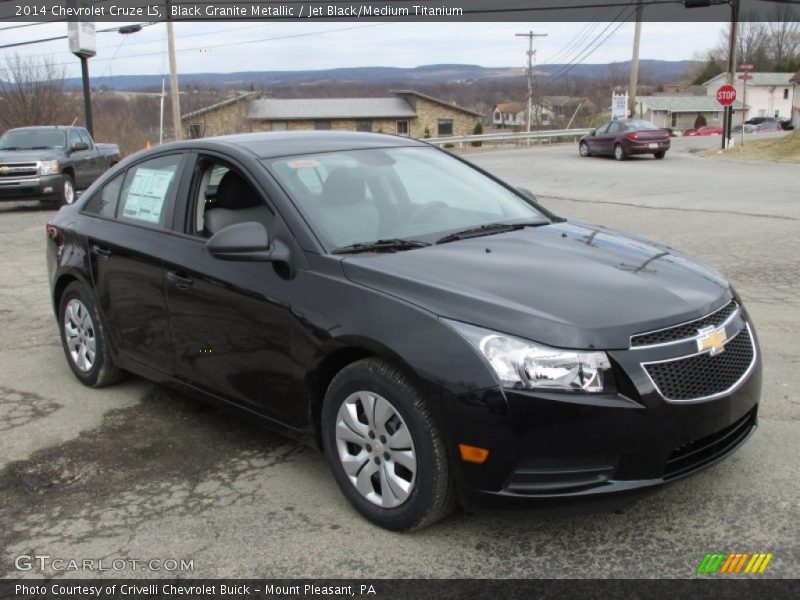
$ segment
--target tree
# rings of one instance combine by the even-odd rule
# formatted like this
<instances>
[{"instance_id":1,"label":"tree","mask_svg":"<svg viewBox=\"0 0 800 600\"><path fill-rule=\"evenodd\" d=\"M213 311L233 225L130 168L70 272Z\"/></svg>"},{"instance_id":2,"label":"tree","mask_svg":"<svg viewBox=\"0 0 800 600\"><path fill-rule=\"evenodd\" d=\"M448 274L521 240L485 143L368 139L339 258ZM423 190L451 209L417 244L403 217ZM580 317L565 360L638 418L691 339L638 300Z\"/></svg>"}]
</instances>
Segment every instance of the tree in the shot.
<instances>
[{"instance_id":1,"label":"tree","mask_svg":"<svg viewBox=\"0 0 800 600\"><path fill-rule=\"evenodd\" d=\"M0 110L0 128L5 129L22 126L63 124L71 120L69 116L74 103L65 91L64 70L55 65L51 58L22 57L15 55L6 58L5 65L0 66L0 98L2 98L2 110Z\"/></svg>"},{"instance_id":2,"label":"tree","mask_svg":"<svg viewBox=\"0 0 800 600\"><path fill-rule=\"evenodd\" d=\"M473 129L473 135L479 135L483 134L484 130L483 125L479 120L475 125ZM474 141L470 144L475 147L479 147L483 145L481 141Z\"/></svg>"},{"instance_id":3,"label":"tree","mask_svg":"<svg viewBox=\"0 0 800 600\"><path fill-rule=\"evenodd\" d=\"M698 128L703 127L707 126L707 121L704 115L700 114L695 120L694 125L694 129L700 129Z\"/></svg>"}]
</instances>

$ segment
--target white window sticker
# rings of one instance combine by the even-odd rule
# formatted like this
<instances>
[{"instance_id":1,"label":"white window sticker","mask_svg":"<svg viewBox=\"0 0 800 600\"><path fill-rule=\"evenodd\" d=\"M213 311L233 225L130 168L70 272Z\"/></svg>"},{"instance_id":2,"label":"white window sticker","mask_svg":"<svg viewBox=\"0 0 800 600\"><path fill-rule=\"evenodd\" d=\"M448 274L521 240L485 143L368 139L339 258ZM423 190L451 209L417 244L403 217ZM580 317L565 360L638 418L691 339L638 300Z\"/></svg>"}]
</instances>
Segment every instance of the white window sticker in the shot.
<instances>
[{"instance_id":1,"label":"white window sticker","mask_svg":"<svg viewBox=\"0 0 800 600\"><path fill-rule=\"evenodd\" d=\"M159 223L163 206L171 183L174 176L175 170L138 168L128 191L123 212L124 217L152 223Z\"/></svg>"}]
</instances>

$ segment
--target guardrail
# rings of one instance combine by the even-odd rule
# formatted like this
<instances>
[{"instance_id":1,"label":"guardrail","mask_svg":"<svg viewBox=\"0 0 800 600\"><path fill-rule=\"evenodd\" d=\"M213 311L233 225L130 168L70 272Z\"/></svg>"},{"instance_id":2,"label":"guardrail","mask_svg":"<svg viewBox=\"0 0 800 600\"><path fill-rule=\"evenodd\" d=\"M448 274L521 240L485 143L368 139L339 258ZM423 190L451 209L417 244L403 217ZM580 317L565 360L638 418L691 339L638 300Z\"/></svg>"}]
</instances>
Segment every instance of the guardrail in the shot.
<instances>
[{"instance_id":1,"label":"guardrail","mask_svg":"<svg viewBox=\"0 0 800 600\"><path fill-rule=\"evenodd\" d=\"M528 132L493 133L489 134L428 138L421 140L439 146L472 144L477 142L484 143L498 143L502 146L506 143L518 144L533 141L550 143L555 139L562 141L576 141L580 137L590 132L592 129L565 129L563 130L548 130Z\"/></svg>"}]
</instances>

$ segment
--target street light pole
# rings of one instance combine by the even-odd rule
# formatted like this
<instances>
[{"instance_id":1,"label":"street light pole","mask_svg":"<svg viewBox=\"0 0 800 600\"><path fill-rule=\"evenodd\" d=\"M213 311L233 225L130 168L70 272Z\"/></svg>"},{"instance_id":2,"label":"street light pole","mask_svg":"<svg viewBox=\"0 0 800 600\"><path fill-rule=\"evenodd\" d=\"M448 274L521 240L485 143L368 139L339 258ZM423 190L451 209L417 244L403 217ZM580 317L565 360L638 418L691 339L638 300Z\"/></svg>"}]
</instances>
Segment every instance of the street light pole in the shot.
<instances>
[{"instance_id":1,"label":"street light pole","mask_svg":"<svg viewBox=\"0 0 800 600\"><path fill-rule=\"evenodd\" d=\"M86 128L90 135L94 138L93 123L93 119L91 99L91 88L88 65L88 56L84 55L79 55L81 65L85 119Z\"/></svg>"}]
</instances>

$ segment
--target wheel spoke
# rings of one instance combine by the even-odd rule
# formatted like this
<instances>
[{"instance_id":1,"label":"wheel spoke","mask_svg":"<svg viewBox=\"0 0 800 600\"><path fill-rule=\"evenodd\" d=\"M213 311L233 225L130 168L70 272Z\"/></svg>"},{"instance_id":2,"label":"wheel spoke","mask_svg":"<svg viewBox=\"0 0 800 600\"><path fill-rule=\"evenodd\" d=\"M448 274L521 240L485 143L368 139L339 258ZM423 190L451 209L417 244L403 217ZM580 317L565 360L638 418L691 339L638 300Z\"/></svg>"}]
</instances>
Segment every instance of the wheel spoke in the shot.
<instances>
[{"instance_id":1,"label":"wheel spoke","mask_svg":"<svg viewBox=\"0 0 800 600\"><path fill-rule=\"evenodd\" d=\"M411 448L413 445L410 434L404 423L388 440L388 447L393 450L403 450Z\"/></svg>"},{"instance_id":2,"label":"wheel spoke","mask_svg":"<svg viewBox=\"0 0 800 600\"><path fill-rule=\"evenodd\" d=\"M341 460L343 466L346 474L353 480L357 477L362 469L370 459L369 453L363 450L358 455L352 456L352 455L343 457Z\"/></svg>"},{"instance_id":3,"label":"wheel spoke","mask_svg":"<svg viewBox=\"0 0 800 600\"><path fill-rule=\"evenodd\" d=\"M369 430L369 427L358 420L357 409L355 402L346 402L342 407L339 414L340 418L349 428L363 437L366 438Z\"/></svg>"},{"instance_id":4,"label":"wheel spoke","mask_svg":"<svg viewBox=\"0 0 800 600\"><path fill-rule=\"evenodd\" d=\"M375 396L374 396L368 392L362 392L357 396L362 405L363 410L368 423L369 429L374 431L375 427L374 416L374 412Z\"/></svg>"},{"instance_id":5,"label":"wheel spoke","mask_svg":"<svg viewBox=\"0 0 800 600\"><path fill-rule=\"evenodd\" d=\"M361 433L353 430L344 420L340 420L337 424L336 431L336 437L341 440L355 444L361 447L363 447L367 440L367 437Z\"/></svg>"},{"instance_id":6,"label":"wheel spoke","mask_svg":"<svg viewBox=\"0 0 800 600\"><path fill-rule=\"evenodd\" d=\"M387 463L382 463L380 467L381 501L381 505L385 508L392 508L400 503L400 499L398 498L395 490L390 482L391 477L388 471Z\"/></svg>"},{"instance_id":7,"label":"wheel spoke","mask_svg":"<svg viewBox=\"0 0 800 600\"><path fill-rule=\"evenodd\" d=\"M413 451L409 450L404 450L400 451L393 451L391 456L393 461L409 470L412 474L416 473L417 463Z\"/></svg>"},{"instance_id":8,"label":"wheel spoke","mask_svg":"<svg viewBox=\"0 0 800 600\"><path fill-rule=\"evenodd\" d=\"M383 464L383 470L385 473L385 477L392 494L398 503L399 504L406 500L410 494L413 482L404 479L396 474L392 465L388 464Z\"/></svg>"},{"instance_id":9,"label":"wheel spoke","mask_svg":"<svg viewBox=\"0 0 800 600\"><path fill-rule=\"evenodd\" d=\"M385 424L396 414L390 403L381 397L376 397L374 403L374 427L378 434L389 435Z\"/></svg>"},{"instance_id":10,"label":"wheel spoke","mask_svg":"<svg viewBox=\"0 0 800 600\"><path fill-rule=\"evenodd\" d=\"M372 482L372 475L377 471L378 467L373 461L368 461L366 465L359 471L355 484L357 489L361 494L369 499L375 496L375 494Z\"/></svg>"}]
</instances>

